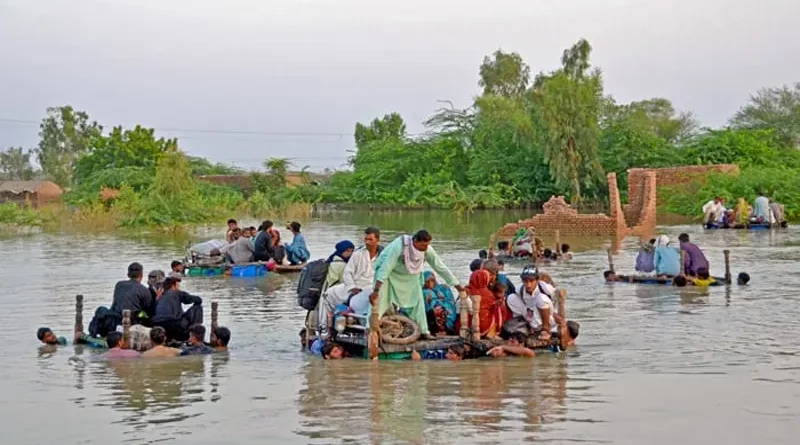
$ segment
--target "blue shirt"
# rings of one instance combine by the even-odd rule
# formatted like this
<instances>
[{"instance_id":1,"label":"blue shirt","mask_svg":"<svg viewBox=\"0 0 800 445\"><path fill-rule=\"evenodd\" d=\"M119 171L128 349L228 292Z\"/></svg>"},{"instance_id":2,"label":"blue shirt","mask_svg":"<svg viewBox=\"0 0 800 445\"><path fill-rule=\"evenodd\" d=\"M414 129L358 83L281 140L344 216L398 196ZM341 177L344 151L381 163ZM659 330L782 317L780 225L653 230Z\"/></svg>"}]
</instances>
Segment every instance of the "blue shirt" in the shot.
<instances>
[{"instance_id":1,"label":"blue shirt","mask_svg":"<svg viewBox=\"0 0 800 445\"><path fill-rule=\"evenodd\" d=\"M676 276L680 274L680 254L676 248L660 246L655 248L654 259L654 267L657 275L665 275Z\"/></svg>"},{"instance_id":2,"label":"blue shirt","mask_svg":"<svg viewBox=\"0 0 800 445\"><path fill-rule=\"evenodd\" d=\"M322 356L322 350L324 343L324 342L321 338L317 337L312 341L310 349L309 350L312 355L321 356Z\"/></svg>"},{"instance_id":3,"label":"blue shirt","mask_svg":"<svg viewBox=\"0 0 800 445\"><path fill-rule=\"evenodd\" d=\"M194 355L200 355L213 354L216 350L205 344L201 344L199 345L190 346L188 345L183 347L180 354L181 356Z\"/></svg>"}]
</instances>

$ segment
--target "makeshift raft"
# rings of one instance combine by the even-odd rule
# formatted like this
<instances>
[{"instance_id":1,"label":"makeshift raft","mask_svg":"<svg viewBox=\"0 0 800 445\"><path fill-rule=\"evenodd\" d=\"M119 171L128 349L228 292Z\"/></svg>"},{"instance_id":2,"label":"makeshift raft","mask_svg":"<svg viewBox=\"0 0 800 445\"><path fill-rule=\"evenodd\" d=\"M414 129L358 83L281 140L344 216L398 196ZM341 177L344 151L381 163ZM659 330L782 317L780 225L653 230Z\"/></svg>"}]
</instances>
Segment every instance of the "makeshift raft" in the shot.
<instances>
[{"instance_id":1,"label":"makeshift raft","mask_svg":"<svg viewBox=\"0 0 800 445\"><path fill-rule=\"evenodd\" d=\"M131 331L131 310L123 310L122 314L123 340L128 349L134 349L138 351L145 351L151 348L152 344L149 337L149 327L146 333ZM74 339L78 339L88 334L84 331L83 316L83 295L76 295L74 334ZM218 302L212 300L211 305L211 319L210 340L212 344L216 340L215 331L218 326ZM90 346L97 347L101 347L98 342L92 342ZM105 339L97 339L103 340L103 344Z\"/></svg>"},{"instance_id":2,"label":"makeshift raft","mask_svg":"<svg viewBox=\"0 0 800 445\"><path fill-rule=\"evenodd\" d=\"M193 277L206 277L223 276L248 278L265 276L269 273L286 274L299 272L305 267L305 263L297 265L275 265L273 270L269 270L269 263L265 262L252 262L254 263L232 264L206 265L199 265L191 264L186 267L186 276Z\"/></svg>"},{"instance_id":3,"label":"makeshift raft","mask_svg":"<svg viewBox=\"0 0 800 445\"><path fill-rule=\"evenodd\" d=\"M780 224L760 223L753 223L745 225L737 225L725 227L717 224L706 224L702 227L707 230L765 230L787 228L788 226L785 222Z\"/></svg>"},{"instance_id":4,"label":"makeshift raft","mask_svg":"<svg viewBox=\"0 0 800 445\"><path fill-rule=\"evenodd\" d=\"M429 340L420 340L407 344L394 344L383 340L384 334L380 331L377 311L372 312L370 318L370 329L362 334L357 333L337 334L334 341L345 349L351 357L358 357L366 359L383 359L394 360L410 358L414 350L423 355L443 357L450 346L463 345L472 351L467 356L474 357L486 354L487 350L504 343L498 340L481 339L478 315L481 297L476 295L468 296L462 292L459 296L461 330L458 336L435 337ZM562 322L559 328L562 338L555 337L542 341L531 338L527 341L527 346L537 351L559 351L565 349L561 346L568 342L568 331L566 325L566 290L558 289L557 298L558 313L562 315ZM315 334L312 326L316 319L311 312L312 317L307 317L306 333L308 346ZM468 322L468 316L473 314L471 327Z\"/></svg>"},{"instance_id":5,"label":"makeshift raft","mask_svg":"<svg viewBox=\"0 0 800 445\"><path fill-rule=\"evenodd\" d=\"M609 267L610 271L615 273L616 276L623 279L614 282L655 285L673 285L673 278L662 278L644 275L616 275L612 252L609 248L607 251ZM716 281L708 286L720 286L732 283L732 276L730 270L730 250L723 250L725 269L725 277L712 277ZM680 256L681 266L680 275L685 276L685 251L681 251Z\"/></svg>"}]
</instances>

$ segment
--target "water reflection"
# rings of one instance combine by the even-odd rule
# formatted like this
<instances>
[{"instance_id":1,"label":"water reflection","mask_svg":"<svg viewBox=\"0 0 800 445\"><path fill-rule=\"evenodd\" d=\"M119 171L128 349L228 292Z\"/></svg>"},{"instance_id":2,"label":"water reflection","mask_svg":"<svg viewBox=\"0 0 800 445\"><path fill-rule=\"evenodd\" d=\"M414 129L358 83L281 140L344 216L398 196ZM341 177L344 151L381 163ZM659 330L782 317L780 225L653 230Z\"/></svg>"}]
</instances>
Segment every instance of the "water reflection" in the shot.
<instances>
[{"instance_id":1,"label":"water reflection","mask_svg":"<svg viewBox=\"0 0 800 445\"><path fill-rule=\"evenodd\" d=\"M462 438L475 438L477 442L492 441L500 437L535 438L544 425L561 422L567 419L567 358L547 354L534 360L506 359L481 359L463 363L436 361L419 363L404 361L374 363L350 360L325 362L317 359L310 360L304 371L304 384L298 393L299 414L303 417L297 434L316 440L368 441L372 443L450 443Z\"/></svg>"}]
</instances>

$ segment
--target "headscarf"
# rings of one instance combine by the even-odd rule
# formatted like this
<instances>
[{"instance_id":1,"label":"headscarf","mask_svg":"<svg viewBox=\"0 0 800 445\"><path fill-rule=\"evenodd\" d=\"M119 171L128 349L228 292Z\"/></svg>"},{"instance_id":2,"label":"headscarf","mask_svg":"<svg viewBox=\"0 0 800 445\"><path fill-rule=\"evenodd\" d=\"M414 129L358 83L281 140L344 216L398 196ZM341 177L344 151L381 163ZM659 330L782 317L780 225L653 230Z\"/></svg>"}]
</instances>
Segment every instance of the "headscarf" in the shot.
<instances>
[{"instance_id":1,"label":"headscarf","mask_svg":"<svg viewBox=\"0 0 800 445\"><path fill-rule=\"evenodd\" d=\"M490 273L483 269L473 272L470 278L469 284L466 288L468 295L479 295L483 298L493 299L493 295L488 287L490 280Z\"/></svg>"},{"instance_id":2,"label":"headscarf","mask_svg":"<svg viewBox=\"0 0 800 445\"><path fill-rule=\"evenodd\" d=\"M339 242L335 245L335 249L334 253L330 255L326 261L327 263L331 263L337 256L345 262L348 262L349 258L343 258L343 253L349 249L354 249L355 247L351 241L347 240L344 240Z\"/></svg>"},{"instance_id":3,"label":"headscarf","mask_svg":"<svg viewBox=\"0 0 800 445\"><path fill-rule=\"evenodd\" d=\"M458 311L455 298L449 286L445 284L438 284L432 289L423 288L423 294L425 301L425 309L427 313L438 307L442 308L444 312L443 317L443 322L445 330L453 330L458 315ZM435 274L431 271L425 271L423 274L423 285L430 279L435 279Z\"/></svg>"},{"instance_id":4,"label":"headscarf","mask_svg":"<svg viewBox=\"0 0 800 445\"><path fill-rule=\"evenodd\" d=\"M659 235L656 239L656 247L666 247L669 243L670 241L667 235Z\"/></svg>"},{"instance_id":5,"label":"headscarf","mask_svg":"<svg viewBox=\"0 0 800 445\"><path fill-rule=\"evenodd\" d=\"M414 246L412 237L407 235L402 235L403 249L403 259L408 272L413 275L421 273L423 269L425 261L425 252L418 251Z\"/></svg>"}]
</instances>

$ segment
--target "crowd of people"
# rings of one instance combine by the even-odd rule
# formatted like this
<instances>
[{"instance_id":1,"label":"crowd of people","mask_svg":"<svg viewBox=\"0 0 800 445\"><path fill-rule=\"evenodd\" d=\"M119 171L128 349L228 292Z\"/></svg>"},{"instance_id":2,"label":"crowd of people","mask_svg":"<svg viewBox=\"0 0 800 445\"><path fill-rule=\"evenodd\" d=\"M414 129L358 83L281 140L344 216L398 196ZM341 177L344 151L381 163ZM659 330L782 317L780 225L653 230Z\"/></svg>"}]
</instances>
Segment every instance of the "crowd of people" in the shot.
<instances>
[{"instance_id":1,"label":"crowd of people","mask_svg":"<svg viewBox=\"0 0 800 445\"><path fill-rule=\"evenodd\" d=\"M143 284L144 272L143 266L136 262L129 264L127 271L127 279L117 282L114 288L111 306L97 308L89 325L88 333L76 332L73 341L97 347L108 347L108 351L104 356L108 358L142 357L156 357L205 354L226 350L231 336L230 330L225 327L217 327L212 334L210 343L205 342L206 329L203 325L203 310L201 298L181 290L183 263L173 260L170 274L166 275L162 270L153 270L148 275L147 284ZM122 334L123 315L124 311L130 311L131 329L135 334L149 336L149 341L140 342L136 345L126 344ZM51 329L44 327L37 330L37 337L42 343L50 345L67 344L66 338L56 336ZM143 344L148 350L140 353ZM182 305L190 305L185 311Z\"/></svg>"},{"instance_id":2,"label":"crowd of people","mask_svg":"<svg viewBox=\"0 0 800 445\"><path fill-rule=\"evenodd\" d=\"M772 199L766 197L764 192L759 193L752 206L741 196L732 208L726 208L726 199L717 196L702 207L704 226L710 228L744 228L754 225L775 225L783 227L787 225L784 206Z\"/></svg>"},{"instance_id":3,"label":"crowd of people","mask_svg":"<svg viewBox=\"0 0 800 445\"><path fill-rule=\"evenodd\" d=\"M505 273L503 261L486 256L476 269L474 261L469 282L465 287L445 264L431 245L432 235L423 229L412 235L401 235L382 248L380 242L380 230L370 226L364 232L364 245L357 249L349 239L337 243L334 253L328 258L329 267L317 307L317 338L305 341L305 328L301 333L304 343L311 351L328 359L335 359L346 356L345 348L335 342L335 331L331 328L336 308L345 304L349 313L365 316L373 309L380 317L397 309L419 325L422 340L458 334L461 329L458 313L459 301L452 291L453 287L463 296L480 296L479 309L476 314L481 337L510 342L490 351L492 356L511 355L533 355L533 350L522 351L526 338L548 340L553 335L561 336L558 326L562 320L552 301L556 291L551 278L533 266L526 267L521 274L522 283L517 290ZM455 345L438 358L461 359L470 351L469 345ZM579 324L571 321L567 323L571 345L578 334ZM422 353L415 353L411 358L426 358ZM432 270L424 270L426 263Z\"/></svg>"},{"instance_id":4,"label":"crowd of people","mask_svg":"<svg viewBox=\"0 0 800 445\"><path fill-rule=\"evenodd\" d=\"M293 235L290 242L281 241L281 234L272 221L266 220L261 223L258 228L252 226L248 227L240 227L235 219L228 219L225 239L226 244L220 248L211 252L211 256L222 255L230 264L243 264L255 262L266 262L272 264L300 265L306 263L311 257L304 236L301 232L301 224L296 221L288 222L285 227Z\"/></svg>"},{"instance_id":5,"label":"crowd of people","mask_svg":"<svg viewBox=\"0 0 800 445\"><path fill-rule=\"evenodd\" d=\"M701 286L712 286L721 283L711 275L709 262L702 250L695 244L691 242L688 234L683 233L678 236L679 244L678 248L673 247L668 235L660 235L642 246L636 258L635 265L635 271L645 274L652 274L655 278L671 279L673 284L680 287L688 285ZM616 274L614 271L608 270L604 272L605 281L627 281L628 277ZM750 278L747 273L741 272L737 278L737 284L746 285ZM681 266L681 252L683 252L683 272Z\"/></svg>"},{"instance_id":6,"label":"crowd of people","mask_svg":"<svg viewBox=\"0 0 800 445\"><path fill-rule=\"evenodd\" d=\"M537 263L546 263L561 260L569 260L573 258L569 245L565 244L559 243L555 250L545 248L541 239L536 237L532 229L528 228L520 228L510 241L502 241L497 243L497 248L499 252L495 253L493 245L489 252L483 251L480 252L482 260L488 257L506 257L530 259Z\"/></svg>"}]
</instances>

